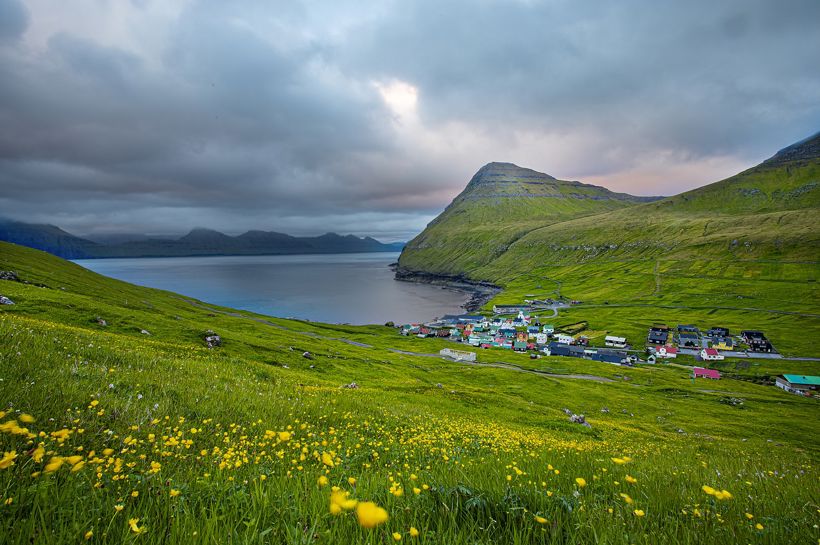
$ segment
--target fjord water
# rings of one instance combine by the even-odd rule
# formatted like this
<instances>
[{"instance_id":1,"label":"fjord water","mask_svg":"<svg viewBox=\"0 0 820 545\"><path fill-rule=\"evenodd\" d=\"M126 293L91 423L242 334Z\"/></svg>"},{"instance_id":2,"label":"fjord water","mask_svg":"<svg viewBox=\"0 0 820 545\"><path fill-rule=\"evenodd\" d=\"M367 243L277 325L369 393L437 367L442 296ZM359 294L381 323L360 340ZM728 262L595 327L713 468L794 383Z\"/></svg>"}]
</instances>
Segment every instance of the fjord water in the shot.
<instances>
[{"instance_id":1,"label":"fjord water","mask_svg":"<svg viewBox=\"0 0 820 545\"><path fill-rule=\"evenodd\" d=\"M291 317L331 323L382 324L391 321L398 323L425 321L450 313L458 313L470 296L462 292L430 285L396 281L389 265L397 260L399 253L373 253L271 256L239 256L156 258L129 258L74 260L77 264L103 275L140 285L172 291L210 303L280 317Z\"/></svg>"}]
</instances>

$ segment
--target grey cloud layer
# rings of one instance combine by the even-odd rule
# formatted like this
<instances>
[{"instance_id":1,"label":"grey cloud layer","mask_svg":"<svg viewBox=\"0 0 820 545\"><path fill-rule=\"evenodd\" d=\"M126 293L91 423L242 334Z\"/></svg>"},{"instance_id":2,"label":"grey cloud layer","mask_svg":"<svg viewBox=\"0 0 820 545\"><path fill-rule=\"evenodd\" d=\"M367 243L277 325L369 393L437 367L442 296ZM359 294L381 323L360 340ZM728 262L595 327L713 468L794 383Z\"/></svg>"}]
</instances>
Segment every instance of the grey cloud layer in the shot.
<instances>
[{"instance_id":1,"label":"grey cloud layer","mask_svg":"<svg viewBox=\"0 0 820 545\"><path fill-rule=\"evenodd\" d=\"M623 184L614 188L644 194L672 193L679 183L692 187L714 175L705 165L715 158L731 158L730 164L754 161L820 128L820 3L812 0L703 2L454 2L296 3L189 1L177 15L152 22L160 0L133 3L128 15L151 30L151 43L106 38L88 28L105 28L118 8L101 4L95 20L70 25L71 9L64 7L67 23L37 46L31 37L40 31L37 6L0 0L0 215L57 223L78 231L180 231L199 224L234 232L249 228L289 229L299 234L337 230L404 238L412 235L456 194L476 168L491 160L515 160L562 177L619 177L660 156L672 167L691 164L704 180L661 179ZM418 89L418 120L414 124L388 108L374 82L405 81Z\"/></svg>"}]
</instances>

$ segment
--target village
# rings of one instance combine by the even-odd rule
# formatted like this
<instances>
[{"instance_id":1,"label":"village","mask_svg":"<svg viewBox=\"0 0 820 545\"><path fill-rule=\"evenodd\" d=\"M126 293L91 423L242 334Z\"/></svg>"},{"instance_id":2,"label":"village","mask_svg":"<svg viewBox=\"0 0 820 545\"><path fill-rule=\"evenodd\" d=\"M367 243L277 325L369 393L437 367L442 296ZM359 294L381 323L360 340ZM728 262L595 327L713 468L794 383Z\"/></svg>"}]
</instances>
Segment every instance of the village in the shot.
<instances>
[{"instance_id":1,"label":"village","mask_svg":"<svg viewBox=\"0 0 820 545\"><path fill-rule=\"evenodd\" d=\"M654 324L648 328L646 339L632 345L625 337L607 334L603 339L604 346L593 346L591 338L583 334L583 327L578 324L557 328L533 313L542 310L553 310L552 318L557 317L557 307L580 304L577 300L567 303L551 301L528 302L523 305L494 305L492 317L479 314L447 315L425 324L406 324L399 327L401 335L444 339L482 349L506 349L526 355L533 359L549 356L573 357L623 366L664 363L676 359L679 355L692 357L702 365L692 367L692 378L721 379L721 371L707 367L709 363L721 361L727 358L756 358L775 359L781 357L764 333L757 330L743 330L734 335L727 327L715 326L705 330L690 324L680 324L673 328L665 324ZM820 390L820 377L784 374L776 378L775 385L787 392L802 395L813 395ZM476 362L476 353L466 350L446 348L440 351L441 356L457 361Z\"/></svg>"}]
</instances>

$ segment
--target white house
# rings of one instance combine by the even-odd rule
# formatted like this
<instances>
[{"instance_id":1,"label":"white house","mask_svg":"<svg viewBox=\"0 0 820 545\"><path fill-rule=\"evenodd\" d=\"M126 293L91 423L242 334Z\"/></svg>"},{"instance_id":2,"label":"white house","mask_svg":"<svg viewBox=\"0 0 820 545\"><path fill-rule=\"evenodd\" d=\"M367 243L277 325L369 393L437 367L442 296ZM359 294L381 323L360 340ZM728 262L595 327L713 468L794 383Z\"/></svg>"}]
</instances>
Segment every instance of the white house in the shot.
<instances>
[{"instance_id":1,"label":"white house","mask_svg":"<svg viewBox=\"0 0 820 545\"><path fill-rule=\"evenodd\" d=\"M542 332L546 334L553 334L555 330L554 326L547 324L549 325L544 325L542 328Z\"/></svg>"},{"instance_id":2,"label":"white house","mask_svg":"<svg viewBox=\"0 0 820 545\"><path fill-rule=\"evenodd\" d=\"M456 361L469 361L474 362L476 359L476 353L472 352L462 351L446 348L439 351L441 356L450 358Z\"/></svg>"},{"instance_id":3,"label":"white house","mask_svg":"<svg viewBox=\"0 0 820 545\"><path fill-rule=\"evenodd\" d=\"M725 359L724 355L720 354L717 349L711 348L701 349L700 355L702 360L710 361L714 361L721 360Z\"/></svg>"},{"instance_id":4,"label":"white house","mask_svg":"<svg viewBox=\"0 0 820 545\"><path fill-rule=\"evenodd\" d=\"M607 347L620 348L626 348L626 338L608 335L605 338L605 344Z\"/></svg>"},{"instance_id":5,"label":"white house","mask_svg":"<svg viewBox=\"0 0 820 545\"><path fill-rule=\"evenodd\" d=\"M549 340L548 334L544 333L538 333L535 335L536 343L540 345L547 344Z\"/></svg>"},{"instance_id":6,"label":"white house","mask_svg":"<svg viewBox=\"0 0 820 545\"><path fill-rule=\"evenodd\" d=\"M573 343L574 342L574 338L572 336L564 334L558 334L554 337L555 342L562 344L566 344L568 345Z\"/></svg>"},{"instance_id":7,"label":"white house","mask_svg":"<svg viewBox=\"0 0 820 545\"><path fill-rule=\"evenodd\" d=\"M661 346L656 349L655 355L660 358L677 358L678 349L676 347L668 345L664 345L666 346Z\"/></svg>"}]
</instances>

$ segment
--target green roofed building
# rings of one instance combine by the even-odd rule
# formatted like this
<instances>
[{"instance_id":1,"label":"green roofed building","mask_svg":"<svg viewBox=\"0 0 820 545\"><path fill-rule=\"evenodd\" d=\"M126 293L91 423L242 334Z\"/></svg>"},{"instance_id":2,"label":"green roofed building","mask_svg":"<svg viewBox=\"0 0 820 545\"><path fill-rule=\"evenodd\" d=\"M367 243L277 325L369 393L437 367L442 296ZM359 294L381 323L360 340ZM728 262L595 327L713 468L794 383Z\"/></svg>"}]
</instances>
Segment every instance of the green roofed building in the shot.
<instances>
[{"instance_id":1,"label":"green roofed building","mask_svg":"<svg viewBox=\"0 0 820 545\"><path fill-rule=\"evenodd\" d=\"M813 391L820 389L820 376L793 375L787 374L776 378L776 386L788 392L803 395L808 395Z\"/></svg>"}]
</instances>

